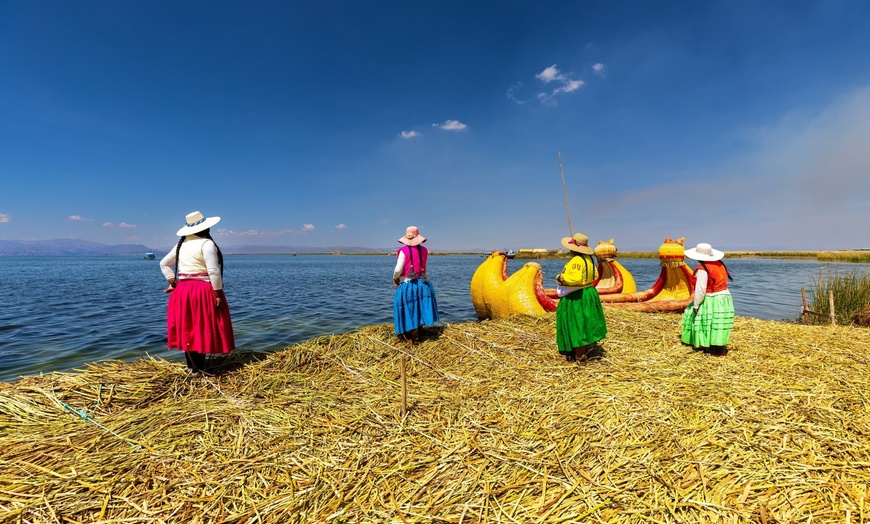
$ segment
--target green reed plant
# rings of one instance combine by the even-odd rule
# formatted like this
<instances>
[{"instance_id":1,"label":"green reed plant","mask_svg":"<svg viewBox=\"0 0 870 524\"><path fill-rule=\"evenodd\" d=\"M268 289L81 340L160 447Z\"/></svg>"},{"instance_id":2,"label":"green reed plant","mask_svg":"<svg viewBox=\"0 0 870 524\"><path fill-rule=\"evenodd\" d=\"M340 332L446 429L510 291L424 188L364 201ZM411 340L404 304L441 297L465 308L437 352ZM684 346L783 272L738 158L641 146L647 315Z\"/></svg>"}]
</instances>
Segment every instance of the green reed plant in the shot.
<instances>
[{"instance_id":1,"label":"green reed plant","mask_svg":"<svg viewBox=\"0 0 870 524\"><path fill-rule=\"evenodd\" d=\"M857 314L870 308L870 273L861 273L857 271L842 273L838 270L832 272L828 269L826 277L820 276L816 282L810 298L811 307L814 311L830 315L830 309L829 292L833 292L834 311L837 323L841 325L851 325ZM829 323L829 317L819 317L812 315L807 320L811 323Z\"/></svg>"},{"instance_id":2,"label":"green reed plant","mask_svg":"<svg viewBox=\"0 0 870 524\"><path fill-rule=\"evenodd\" d=\"M620 251L617 255L618 258L658 258L658 251L626 251L624 252Z\"/></svg>"},{"instance_id":3,"label":"green reed plant","mask_svg":"<svg viewBox=\"0 0 870 524\"><path fill-rule=\"evenodd\" d=\"M860 263L870 263L870 250L861 250L859 251L838 251L834 252L828 251L819 253L817 259L821 261L849 262Z\"/></svg>"}]
</instances>

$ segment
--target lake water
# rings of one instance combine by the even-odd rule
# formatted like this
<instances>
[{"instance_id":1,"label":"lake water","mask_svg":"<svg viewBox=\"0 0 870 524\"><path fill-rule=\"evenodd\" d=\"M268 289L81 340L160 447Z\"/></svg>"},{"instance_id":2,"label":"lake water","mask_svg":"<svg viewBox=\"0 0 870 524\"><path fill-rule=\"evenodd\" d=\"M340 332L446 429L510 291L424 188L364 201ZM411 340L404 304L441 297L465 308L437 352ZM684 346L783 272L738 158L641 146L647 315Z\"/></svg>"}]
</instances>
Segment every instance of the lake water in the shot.
<instances>
[{"instance_id":1,"label":"lake water","mask_svg":"<svg viewBox=\"0 0 870 524\"><path fill-rule=\"evenodd\" d=\"M90 362L109 359L132 360L147 354L180 361L183 353L165 348L165 283L156 260L101 255L97 257L0 257L0 381L9 381L25 375L79 368ZM366 325L392 323L392 256L274 255L227 255L225 262L225 288L230 306L238 347L256 351L275 350L320 335L348 332ZM730 284L737 315L776 320L795 320L801 312L801 287L812 288L821 270L870 272L869 264L828 264L810 260L726 259L735 281ZM471 277L484 258L472 255L431 256L430 277L436 291L442 323L452 323L476 320L469 292ZM653 285L660 271L659 259L618 259L635 277L639 290ZM550 288L566 260L541 260L546 286ZM510 260L510 275L528 261Z\"/></svg>"}]
</instances>

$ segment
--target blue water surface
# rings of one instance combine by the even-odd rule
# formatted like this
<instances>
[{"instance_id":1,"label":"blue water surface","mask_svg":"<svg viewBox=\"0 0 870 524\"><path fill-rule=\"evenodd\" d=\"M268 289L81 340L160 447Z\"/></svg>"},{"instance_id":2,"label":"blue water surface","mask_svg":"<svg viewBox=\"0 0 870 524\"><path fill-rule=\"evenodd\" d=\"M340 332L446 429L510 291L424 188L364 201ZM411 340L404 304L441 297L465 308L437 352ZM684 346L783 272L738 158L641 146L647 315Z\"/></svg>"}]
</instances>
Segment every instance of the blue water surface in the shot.
<instances>
[{"instance_id":1,"label":"blue water surface","mask_svg":"<svg viewBox=\"0 0 870 524\"><path fill-rule=\"evenodd\" d=\"M0 257L0 382L43 372L72 370L94 361L110 359L132 360L148 354L181 361L181 352L166 349L165 313L168 296L162 292L166 285L157 261L133 257L105 256ZM225 259L225 289L230 305L238 347L255 351L272 351L320 335L344 333L372 324L392 324L392 282L393 256L313 255L228 255ZM827 264L812 260L733 259L725 261L735 279L730 285L738 315L775 320L795 320L801 312L801 287L814 287L821 271L870 272L869 264ZM437 296L441 322L452 323L477 320L470 296L470 279L484 258L478 255L431 256L429 271ZM634 276L640 291L654 284L661 268L658 259L619 259ZM540 260L546 286L550 288L566 260ZM528 260L510 260L508 270L512 274Z\"/></svg>"}]
</instances>

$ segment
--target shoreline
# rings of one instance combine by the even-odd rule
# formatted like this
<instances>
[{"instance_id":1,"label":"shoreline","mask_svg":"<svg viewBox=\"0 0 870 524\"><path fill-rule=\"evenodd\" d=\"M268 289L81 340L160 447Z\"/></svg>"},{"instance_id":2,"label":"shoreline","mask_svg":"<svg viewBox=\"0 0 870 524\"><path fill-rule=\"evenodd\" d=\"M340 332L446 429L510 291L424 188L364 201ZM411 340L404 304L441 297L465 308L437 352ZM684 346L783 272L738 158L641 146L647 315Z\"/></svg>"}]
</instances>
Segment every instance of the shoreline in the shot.
<instances>
[{"instance_id":1,"label":"shoreline","mask_svg":"<svg viewBox=\"0 0 870 524\"><path fill-rule=\"evenodd\" d=\"M791 259L813 259L824 261L870 263L870 249L849 250L787 251L763 251L753 250L725 251L725 258L768 258ZM231 253L227 256L246 255L313 256L320 255L347 256L392 256L396 254L392 251L374 251L370 252L305 252L289 253L285 252L265 253ZM570 258L570 253L553 250L543 254L531 255L519 252L513 257L517 260L525 260ZM430 256L471 256L486 257L492 252L466 251L429 251ZM638 259L658 258L658 251L626 251L618 253L616 258L625 259L640 258Z\"/></svg>"},{"instance_id":2,"label":"shoreline","mask_svg":"<svg viewBox=\"0 0 870 524\"><path fill-rule=\"evenodd\" d=\"M0 384L0 462L8 466L0 485L6 519L27 521L90 520L265 522L294 521L581 521L634 522L638 515L657 522L734 520L841 522L862 516L870 462L870 402L862 393L870 388L863 348L870 347L870 329L805 325L737 317L728 356L717 358L693 352L679 343L679 315L662 315L607 309L608 332L603 359L570 365L556 355L554 317L522 317L447 325L440 331L428 330L419 346L398 344L390 325L371 326L343 335L317 337L270 354L234 353L224 362L227 372L206 379L188 380L180 363L147 357L131 363L106 360L73 373L53 373ZM401 359L405 358L408 410L401 415Z\"/></svg>"}]
</instances>

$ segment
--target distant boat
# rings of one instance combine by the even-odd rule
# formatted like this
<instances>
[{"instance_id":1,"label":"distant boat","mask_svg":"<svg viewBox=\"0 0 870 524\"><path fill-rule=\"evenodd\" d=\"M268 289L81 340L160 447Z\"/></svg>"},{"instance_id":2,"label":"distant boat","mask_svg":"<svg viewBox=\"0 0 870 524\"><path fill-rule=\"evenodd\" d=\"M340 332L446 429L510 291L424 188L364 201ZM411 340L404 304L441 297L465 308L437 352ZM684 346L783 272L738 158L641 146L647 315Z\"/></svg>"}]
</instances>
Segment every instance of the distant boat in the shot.
<instances>
[{"instance_id":1,"label":"distant boat","mask_svg":"<svg viewBox=\"0 0 870 524\"><path fill-rule=\"evenodd\" d=\"M516 254L512 249L508 249L506 252L506 257L509 259L514 259L516 255Z\"/></svg>"},{"instance_id":2,"label":"distant boat","mask_svg":"<svg viewBox=\"0 0 870 524\"><path fill-rule=\"evenodd\" d=\"M156 259L155 253L151 252L146 252L143 258L148 260L152 260Z\"/></svg>"}]
</instances>

